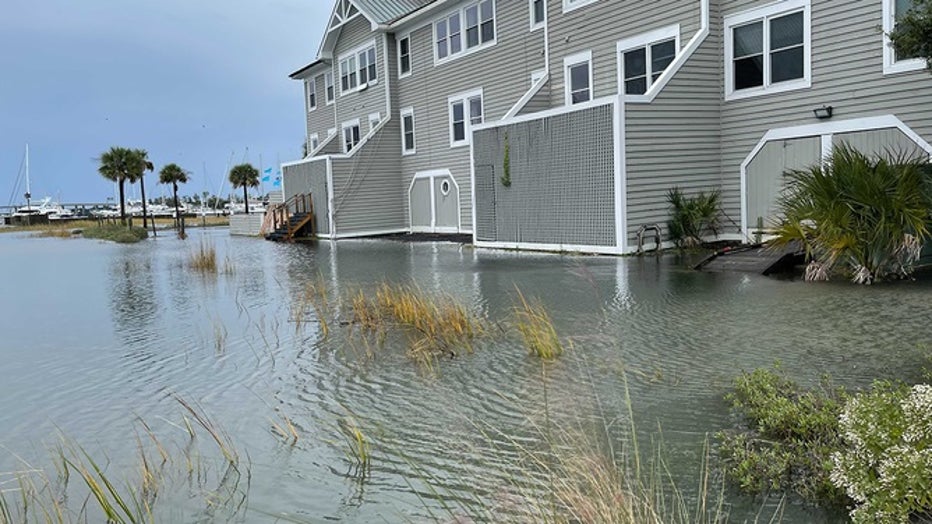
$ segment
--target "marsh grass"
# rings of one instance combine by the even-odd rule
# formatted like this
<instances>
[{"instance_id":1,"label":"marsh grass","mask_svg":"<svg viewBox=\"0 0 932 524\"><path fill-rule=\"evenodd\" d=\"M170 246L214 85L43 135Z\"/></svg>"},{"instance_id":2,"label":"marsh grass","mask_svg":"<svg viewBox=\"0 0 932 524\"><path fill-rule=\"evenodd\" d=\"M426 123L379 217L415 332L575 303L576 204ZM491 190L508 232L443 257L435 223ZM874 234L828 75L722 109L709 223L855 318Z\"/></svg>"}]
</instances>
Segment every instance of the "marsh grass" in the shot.
<instances>
[{"instance_id":1,"label":"marsh grass","mask_svg":"<svg viewBox=\"0 0 932 524\"><path fill-rule=\"evenodd\" d=\"M368 477L371 468L372 450L372 446L368 438L356 420L352 415L346 415L338 420L338 428L340 433L344 439L345 445L344 449L347 457L353 466L353 474L362 478Z\"/></svg>"},{"instance_id":2,"label":"marsh grass","mask_svg":"<svg viewBox=\"0 0 932 524\"><path fill-rule=\"evenodd\" d=\"M323 338L328 338L330 330L328 317L332 314L330 305L328 287L322 275L318 274L315 279L306 283L304 287L296 296L291 307L291 321L295 323L297 333L304 326L307 318L312 312L318 323Z\"/></svg>"},{"instance_id":3,"label":"marsh grass","mask_svg":"<svg viewBox=\"0 0 932 524\"><path fill-rule=\"evenodd\" d=\"M189 254L187 266L192 270L204 274L216 274L218 270L217 256L215 247L207 241L201 240L198 247L194 251Z\"/></svg>"},{"instance_id":4,"label":"marsh grass","mask_svg":"<svg viewBox=\"0 0 932 524\"><path fill-rule=\"evenodd\" d=\"M32 236L36 238L54 238L69 239L74 238L80 235L80 230L76 230L72 228L56 227L45 229L34 233Z\"/></svg>"},{"instance_id":5,"label":"marsh grass","mask_svg":"<svg viewBox=\"0 0 932 524\"><path fill-rule=\"evenodd\" d=\"M138 227L130 227L118 224L106 224L108 225L92 226L83 229L82 234L84 238L92 239L96 239L126 244L139 242L148 238L148 230Z\"/></svg>"},{"instance_id":6,"label":"marsh grass","mask_svg":"<svg viewBox=\"0 0 932 524\"><path fill-rule=\"evenodd\" d=\"M557 333L550 315L544 306L538 300L528 301L520 290L516 288L518 298L518 302L515 308L515 324L529 353L545 360L554 360L564 353L564 347Z\"/></svg>"}]
</instances>

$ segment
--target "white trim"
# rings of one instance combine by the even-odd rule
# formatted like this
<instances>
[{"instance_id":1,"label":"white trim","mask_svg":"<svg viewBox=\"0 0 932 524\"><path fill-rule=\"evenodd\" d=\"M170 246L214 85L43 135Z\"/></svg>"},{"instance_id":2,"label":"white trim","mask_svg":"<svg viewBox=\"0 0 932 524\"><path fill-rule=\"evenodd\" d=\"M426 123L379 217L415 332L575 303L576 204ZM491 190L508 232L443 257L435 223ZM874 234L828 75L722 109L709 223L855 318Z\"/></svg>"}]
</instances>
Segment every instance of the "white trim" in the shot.
<instances>
[{"instance_id":1,"label":"white trim","mask_svg":"<svg viewBox=\"0 0 932 524\"><path fill-rule=\"evenodd\" d=\"M337 132L337 128L335 127L331 128L328 128L327 133L328 133L328 137L331 137L336 136Z\"/></svg>"},{"instance_id":2,"label":"white trim","mask_svg":"<svg viewBox=\"0 0 932 524\"><path fill-rule=\"evenodd\" d=\"M616 245L623 253L627 246L627 181L626 158L625 109L625 100L623 96L618 96L614 106L613 152L614 168L614 194L615 210Z\"/></svg>"},{"instance_id":3,"label":"white trim","mask_svg":"<svg viewBox=\"0 0 932 524\"><path fill-rule=\"evenodd\" d=\"M869 117L774 129L769 129L740 165L741 217L741 230L745 236L744 240L750 239L750 228L747 215L748 211L747 192L748 188L747 175L747 170L750 164L757 156L767 143L775 141L809 137L820 137L823 159L826 154L826 141L831 145L832 137L836 134L869 131L883 129L898 129L911 140L929 154L932 160L932 146L919 135L893 114L880 116Z\"/></svg>"},{"instance_id":4,"label":"white trim","mask_svg":"<svg viewBox=\"0 0 932 524\"><path fill-rule=\"evenodd\" d=\"M390 63L389 43L388 34L383 32L383 43L382 47L383 53L383 64L385 81L384 85L385 103L386 115L392 115L391 86Z\"/></svg>"},{"instance_id":5,"label":"white trim","mask_svg":"<svg viewBox=\"0 0 932 524\"><path fill-rule=\"evenodd\" d=\"M535 18L534 4L536 0L529 0L529 28L531 32L538 30L542 28L546 25L548 18L548 4L547 0L540 0L543 5L544 12L543 16L544 16L543 20L539 22L535 22L534 16Z\"/></svg>"},{"instance_id":6,"label":"white trim","mask_svg":"<svg viewBox=\"0 0 932 524\"><path fill-rule=\"evenodd\" d=\"M333 175L332 160L331 156L326 158L327 166L326 171L327 175L328 209L328 217L330 237L335 238L337 234L336 229L336 225L334 211L334 200Z\"/></svg>"},{"instance_id":7,"label":"white trim","mask_svg":"<svg viewBox=\"0 0 932 524\"><path fill-rule=\"evenodd\" d=\"M466 34L466 9L473 6L477 6L486 0L473 0L468 3L446 11L440 16L435 17L430 23L431 29L431 44L435 67L495 46L498 40L499 32L497 1L492 0L493 24L493 39L467 49ZM449 48L449 35L447 36L448 48L448 54L443 59L439 57L437 46L437 24L442 21L446 22L455 12L460 14L460 51L454 55ZM479 18L479 32L481 41L481 8Z\"/></svg>"},{"instance_id":8,"label":"white trim","mask_svg":"<svg viewBox=\"0 0 932 524\"><path fill-rule=\"evenodd\" d=\"M508 119L517 115L540 91L549 80L549 75L546 69L540 71L543 76L534 83L533 82L530 88L515 104L504 116L503 119ZM537 71L532 74L532 81L534 75Z\"/></svg>"},{"instance_id":9,"label":"white trim","mask_svg":"<svg viewBox=\"0 0 932 524\"><path fill-rule=\"evenodd\" d=\"M562 0L563 10L564 13L570 12L575 10L589 5L594 3L599 0Z\"/></svg>"},{"instance_id":10,"label":"white trim","mask_svg":"<svg viewBox=\"0 0 932 524\"><path fill-rule=\"evenodd\" d=\"M823 163L827 162L830 158L833 150L833 134L828 133L820 135L820 157Z\"/></svg>"},{"instance_id":11,"label":"white trim","mask_svg":"<svg viewBox=\"0 0 932 524\"><path fill-rule=\"evenodd\" d=\"M362 142L363 136L361 133L361 126L360 119L356 118L348 121L342 122L340 131L341 149L344 155L346 155L357 149ZM345 131L354 127L359 128L360 132L359 141L354 143L352 149L347 149L346 142Z\"/></svg>"},{"instance_id":12,"label":"white trim","mask_svg":"<svg viewBox=\"0 0 932 524\"><path fill-rule=\"evenodd\" d=\"M546 252L567 253L610 255L621 255L626 254L623 250L615 246L601 246L566 244L552 244L517 242L498 242L480 241L476 240L474 243L476 248L487 249L497 249Z\"/></svg>"},{"instance_id":13,"label":"white trim","mask_svg":"<svg viewBox=\"0 0 932 524\"><path fill-rule=\"evenodd\" d=\"M574 105L572 102L572 94L571 75L568 74L570 68L586 63L588 71L588 81L589 99L587 102L592 100L594 96L593 67L592 60L592 50L580 52L568 56L563 59L564 87L564 104L567 106Z\"/></svg>"},{"instance_id":14,"label":"white trim","mask_svg":"<svg viewBox=\"0 0 932 524\"><path fill-rule=\"evenodd\" d=\"M447 124L448 128L450 142L450 148L465 147L471 143L472 130L474 126L471 122L471 116L469 104L469 100L478 96L480 99L480 106L482 110L482 123L485 123L486 112L484 94L484 88L480 88L464 92L449 96L447 104L448 114ZM464 107L464 139L459 141L454 139L453 105L457 102L462 102Z\"/></svg>"},{"instance_id":15,"label":"white trim","mask_svg":"<svg viewBox=\"0 0 932 524\"><path fill-rule=\"evenodd\" d=\"M650 49L652 45L674 39L676 52L673 61L667 66L667 70L673 66L681 52L680 42L681 28L679 24L669 26L644 33L633 37L620 40L616 43L617 75L617 86L619 94L623 94L628 102L634 102L635 100L648 101L648 94L655 83L652 77ZM646 57L647 91L642 95L625 95L624 60L624 53L642 48L646 49ZM658 83L663 74L657 79Z\"/></svg>"},{"instance_id":16,"label":"white trim","mask_svg":"<svg viewBox=\"0 0 932 524\"><path fill-rule=\"evenodd\" d=\"M397 63L398 79L402 79L411 76L413 73L413 59L411 33L407 32L396 39L396 47ZM408 56L409 70L405 73L402 72L401 61L401 41L406 39L408 40Z\"/></svg>"},{"instance_id":17,"label":"white trim","mask_svg":"<svg viewBox=\"0 0 932 524\"><path fill-rule=\"evenodd\" d=\"M417 125L413 107L411 106L400 109L401 131L401 152L402 156L406 156L415 155L417 152ZM410 150L406 150L405 136L406 132L405 125L405 116L411 116L412 129L411 129L414 141L414 148Z\"/></svg>"},{"instance_id":18,"label":"white trim","mask_svg":"<svg viewBox=\"0 0 932 524\"><path fill-rule=\"evenodd\" d=\"M725 87L725 100L729 101L810 88L812 83L812 61L811 0L785 0L762 7L724 17L725 49L724 55ZM770 83L771 70L770 29L770 19L792 14L798 11L803 13L803 78L774 83ZM763 85L758 87L734 90L734 31L735 27L759 21L763 24Z\"/></svg>"},{"instance_id":19,"label":"white trim","mask_svg":"<svg viewBox=\"0 0 932 524\"><path fill-rule=\"evenodd\" d=\"M476 214L476 193L475 189L476 185L475 160L475 147L472 142L469 147L470 171L470 200L472 225L472 241L475 246L477 241Z\"/></svg>"},{"instance_id":20,"label":"white trim","mask_svg":"<svg viewBox=\"0 0 932 524\"><path fill-rule=\"evenodd\" d=\"M504 126L517 123L532 121L563 114L571 113L591 108L610 105L616 102L617 96L603 97L584 103L568 106L560 106L547 110L524 115L518 115L508 118L486 122L480 125L473 126L471 130L476 131Z\"/></svg>"},{"instance_id":21,"label":"white trim","mask_svg":"<svg viewBox=\"0 0 932 524\"><path fill-rule=\"evenodd\" d=\"M923 70L926 66L926 61L921 58L908 59L896 61L895 52L892 46L892 42L888 36L893 30L895 26L895 0L882 0L883 4L883 75L890 75Z\"/></svg>"}]
</instances>

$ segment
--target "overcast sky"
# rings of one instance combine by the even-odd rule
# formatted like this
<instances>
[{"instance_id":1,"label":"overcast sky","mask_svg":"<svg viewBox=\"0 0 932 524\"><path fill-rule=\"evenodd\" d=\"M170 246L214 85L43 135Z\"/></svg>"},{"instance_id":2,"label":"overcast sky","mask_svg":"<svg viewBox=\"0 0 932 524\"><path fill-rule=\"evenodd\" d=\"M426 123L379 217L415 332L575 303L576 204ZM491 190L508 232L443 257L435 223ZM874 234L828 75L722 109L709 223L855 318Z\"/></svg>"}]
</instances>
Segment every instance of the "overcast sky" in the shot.
<instances>
[{"instance_id":1,"label":"overcast sky","mask_svg":"<svg viewBox=\"0 0 932 524\"><path fill-rule=\"evenodd\" d=\"M233 155L235 164L245 159L258 167L261 158L264 167L298 158L305 134L302 85L286 75L313 60L331 9L330 0L268 0L257 2L206 0L1 0L0 5L0 206L8 205L27 141L29 145L33 197L53 196L65 202L102 201L113 194L113 186L97 174L96 157L113 145L147 149L156 169L172 161L191 171L194 178L183 193L217 192ZM148 176L147 195L161 195L155 176ZM14 204L22 201L22 187L14 194Z\"/></svg>"}]
</instances>

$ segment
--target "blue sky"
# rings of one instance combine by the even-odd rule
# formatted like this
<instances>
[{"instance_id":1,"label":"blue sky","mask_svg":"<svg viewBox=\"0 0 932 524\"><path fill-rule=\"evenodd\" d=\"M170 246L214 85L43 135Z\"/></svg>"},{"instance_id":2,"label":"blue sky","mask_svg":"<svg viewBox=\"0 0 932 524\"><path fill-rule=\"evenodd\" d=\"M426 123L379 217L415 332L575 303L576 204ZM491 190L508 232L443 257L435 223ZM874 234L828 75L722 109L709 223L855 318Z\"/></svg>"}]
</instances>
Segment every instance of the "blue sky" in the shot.
<instances>
[{"instance_id":1,"label":"blue sky","mask_svg":"<svg viewBox=\"0 0 932 524\"><path fill-rule=\"evenodd\" d=\"M113 145L147 149L156 169L172 161L191 171L193 179L183 193L217 192L233 157L235 164L245 159L258 167L260 156L265 167L298 158L305 134L302 85L286 75L313 60L332 6L328 0L268 0L260 2L201 0L4 0L0 13L0 206L8 205L27 141L29 145L33 197L60 196L63 202L101 202L113 194L113 186L97 175L96 157ZM147 176L147 195L161 195L155 176ZM14 204L22 201L21 189L14 197Z\"/></svg>"}]
</instances>

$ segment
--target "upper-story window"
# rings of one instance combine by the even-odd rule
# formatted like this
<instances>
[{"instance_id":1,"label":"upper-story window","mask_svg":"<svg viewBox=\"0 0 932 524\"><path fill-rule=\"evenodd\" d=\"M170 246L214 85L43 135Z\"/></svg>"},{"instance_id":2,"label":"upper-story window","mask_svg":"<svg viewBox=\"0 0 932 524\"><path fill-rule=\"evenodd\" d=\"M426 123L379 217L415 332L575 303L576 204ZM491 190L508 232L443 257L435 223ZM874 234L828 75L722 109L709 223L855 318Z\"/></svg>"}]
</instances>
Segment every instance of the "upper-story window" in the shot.
<instances>
[{"instance_id":1,"label":"upper-story window","mask_svg":"<svg viewBox=\"0 0 932 524\"><path fill-rule=\"evenodd\" d=\"M466 145L470 143L471 126L483 123L483 93L482 89L453 96L448 99L449 106L450 128L451 147Z\"/></svg>"},{"instance_id":2,"label":"upper-story window","mask_svg":"<svg viewBox=\"0 0 932 524\"><path fill-rule=\"evenodd\" d=\"M358 145L361 140L360 125L359 119L354 119L356 120L349 121L342 124L343 140L343 149L344 153L349 153Z\"/></svg>"},{"instance_id":3,"label":"upper-story window","mask_svg":"<svg viewBox=\"0 0 932 524\"><path fill-rule=\"evenodd\" d=\"M398 40L399 74L399 78L407 76L411 73L412 68L411 59L411 41L410 36L406 36Z\"/></svg>"},{"instance_id":4,"label":"upper-story window","mask_svg":"<svg viewBox=\"0 0 932 524\"><path fill-rule=\"evenodd\" d=\"M495 9L494 0L484 0L468 5L462 9L449 14L434 24L435 57L437 61L443 61L495 43Z\"/></svg>"},{"instance_id":5,"label":"upper-story window","mask_svg":"<svg viewBox=\"0 0 932 524\"><path fill-rule=\"evenodd\" d=\"M564 58L565 91L566 95L565 100L566 105L571 105L586 102L592 100L592 57L591 50Z\"/></svg>"},{"instance_id":6,"label":"upper-story window","mask_svg":"<svg viewBox=\"0 0 932 524\"><path fill-rule=\"evenodd\" d=\"M542 27L546 20L546 0L529 0L530 4L530 26L532 30Z\"/></svg>"},{"instance_id":7,"label":"upper-story window","mask_svg":"<svg viewBox=\"0 0 932 524\"><path fill-rule=\"evenodd\" d=\"M328 105L333 103L335 98L333 71L328 71L324 76L325 93L326 101Z\"/></svg>"},{"instance_id":8,"label":"upper-story window","mask_svg":"<svg viewBox=\"0 0 932 524\"><path fill-rule=\"evenodd\" d=\"M678 25L674 25L617 42L617 49L619 54L620 82L619 91L627 95L644 95L676 58L679 47L679 39L680 29Z\"/></svg>"},{"instance_id":9,"label":"upper-story window","mask_svg":"<svg viewBox=\"0 0 932 524\"><path fill-rule=\"evenodd\" d=\"M888 36L894 30L897 21L901 18L916 4L916 0L883 0L883 31L884 51L883 55L884 63L884 74L892 74L925 69L926 64L923 59L913 56L902 56L896 53Z\"/></svg>"},{"instance_id":10,"label":"upper-story window","mask_svg":"<svg viewBox=\"0 0 932 524\"><path fill-rule=\"evenodd\" d=\"M316 77L315 78L311 78L306 81L307 101L308 112L315 110L317 106Z\"/></svg>"},{"instance_id":11,"label":"upper-story window","mask_svg":"<svg viewBox=\"0 0 932 524\"><path fill-rule=\"evenodd\" d=\"M767 7L725 18L726 34L726 100L804 88L811 86L810 0L788 0Z\"/></svg>"},{"instance_id":12,"label":"upper-story window","mask_svg":"<svg viewBox=\"0 0 932 524\"><path fill-rule=\"evenodd\" d=\"M416 154L415 127L414 111L413 107L402 108L400 112L402 122L402 154L405 155Z\"/></svg>"},{"instance_id":13,"label":"upper-story window","mask_svg":"<svg viewBox=\"0 0 932 524\"><path fill-rule=\"evenodd\" d=\"M566 12L591 4L598 0L563 0L563 11Z\"/></svg>"},{"instance_id":14,"label":"upper-story window","mask_svg":"<svg viewBox=\"0 0 932 524\"><path fill-rule=\"evenodd\" d=\"M309 144L309 149L308 154L309 154L317 150L319 146L319 135L316 133L310 135Z\"/></svg>"},{"instance_id":15,"label":"upper-story window","mask_svg":"<svg viewBox=\"0 0 932 524\"><path fill-rule=\"evenodd\" d=\"M377 82L377 67L375 45L370 43L368 46L352 53L341 58L340 64L341 86L341 95L346 93L355 91Z\"/></svg>"}]
</instances>

